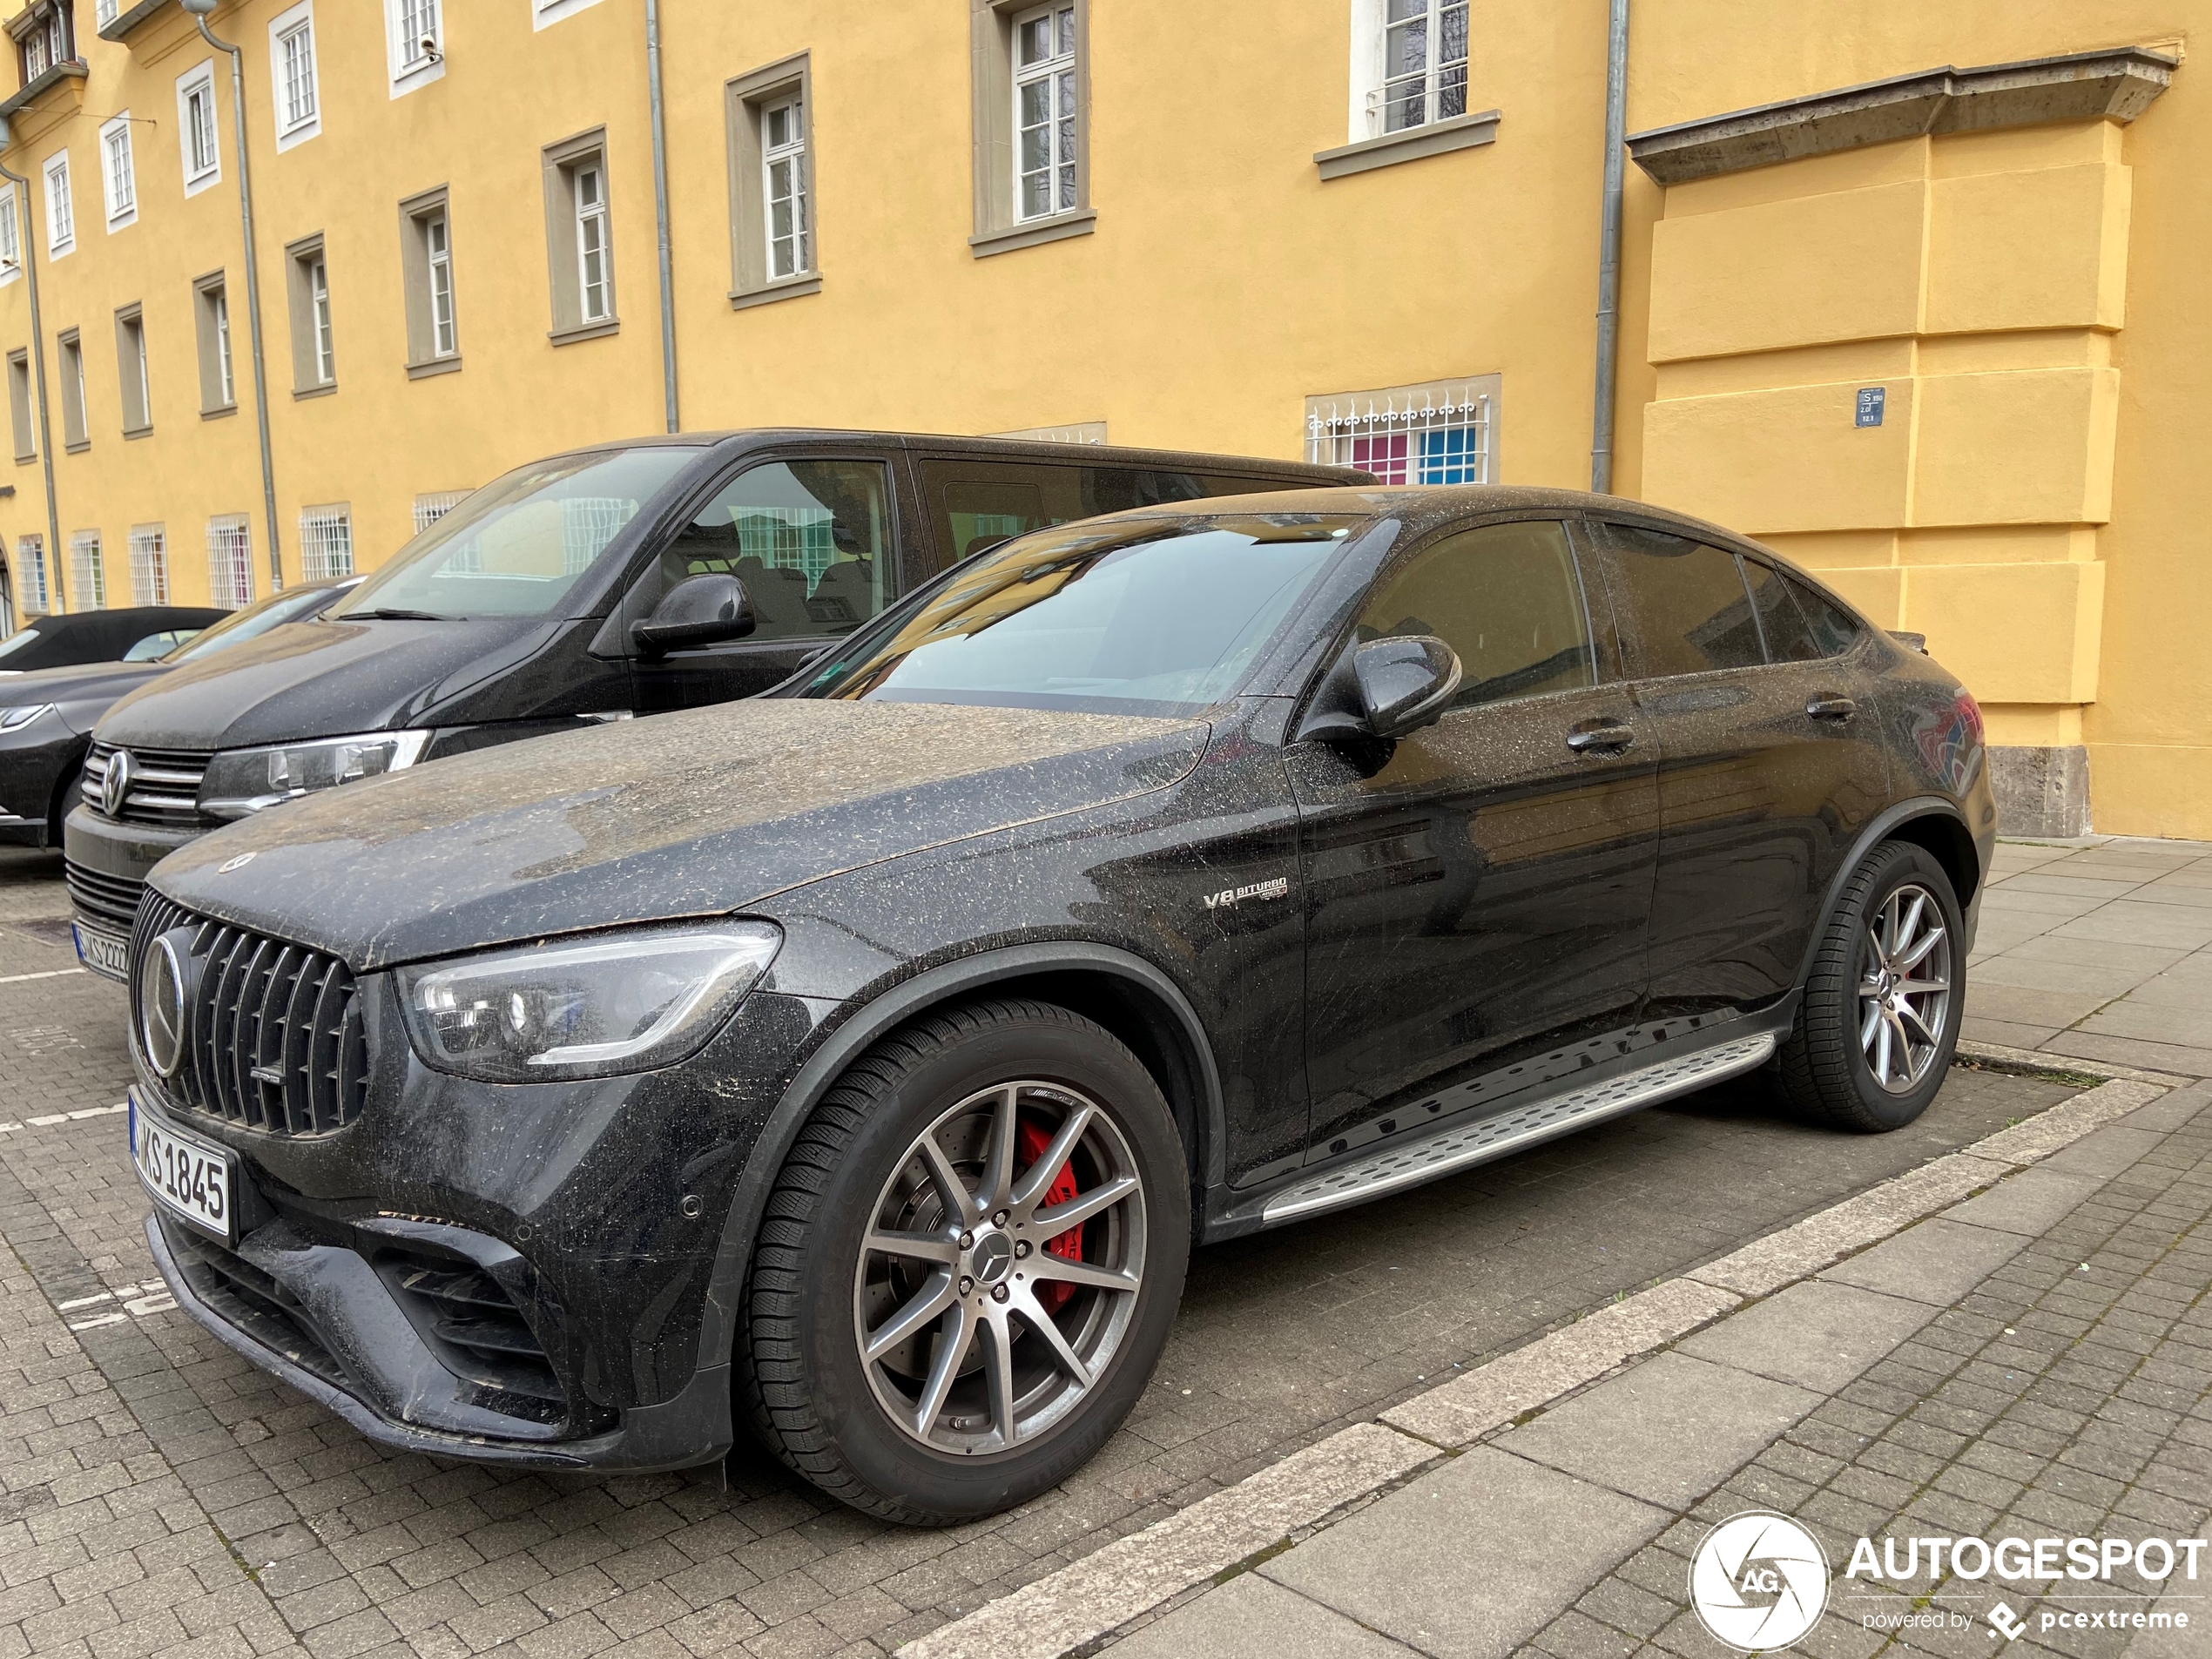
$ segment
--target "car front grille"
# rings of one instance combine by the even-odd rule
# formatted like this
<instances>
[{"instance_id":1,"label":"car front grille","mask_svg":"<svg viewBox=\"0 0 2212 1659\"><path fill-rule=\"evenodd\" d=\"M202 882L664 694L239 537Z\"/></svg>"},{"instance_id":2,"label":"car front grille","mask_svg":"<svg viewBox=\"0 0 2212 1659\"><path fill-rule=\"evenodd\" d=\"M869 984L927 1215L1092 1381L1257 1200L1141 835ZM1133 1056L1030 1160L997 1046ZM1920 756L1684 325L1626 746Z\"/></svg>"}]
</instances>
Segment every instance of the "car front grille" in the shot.
<instances>
[{"instance_id":1,"label":"car front grille","mask_svg":"<svg viewBox=\"0 0 2212 1659\"><path fill-rule=\"evenodd\" d=\"M105 874L64 859L64 874L72 903L84 920L112 930L128 933L136 921L145 889L143 880Z\"/></svg>"},{"instance_id":2,"label":"car front grille","mask_svg":"<svg viewBox=\"0 0 2212 1659\"><path fill-rule=\"evenodd\" d=\"M158 894L149 894L140 910L130 957L134 967L155 937L188 927L184 1057L166 1087L183 1106L253 1130L288 1136L327 1135L357 1118L367 1095L367 1043L359 994L351 970L333 956L191 914ZM135 1023L140 994L134 972L132 993Z\"/></svg>"},{"instance_id":3,"label":"car front grille","mask_svg":"<svg viewBox=\"0 0 2212 1659\"><path fill-rule=\"evenodd\" d=\"M198 810L198 792L212 757L208 752L131 748L132 776L126 797L112 817L118 821L171 828L203 828L213 824ZM96 741L86 759L81 785L84 798L94 809L105 813L102 804L108 769L118 745Z\"/></svg>"}]
</instances>

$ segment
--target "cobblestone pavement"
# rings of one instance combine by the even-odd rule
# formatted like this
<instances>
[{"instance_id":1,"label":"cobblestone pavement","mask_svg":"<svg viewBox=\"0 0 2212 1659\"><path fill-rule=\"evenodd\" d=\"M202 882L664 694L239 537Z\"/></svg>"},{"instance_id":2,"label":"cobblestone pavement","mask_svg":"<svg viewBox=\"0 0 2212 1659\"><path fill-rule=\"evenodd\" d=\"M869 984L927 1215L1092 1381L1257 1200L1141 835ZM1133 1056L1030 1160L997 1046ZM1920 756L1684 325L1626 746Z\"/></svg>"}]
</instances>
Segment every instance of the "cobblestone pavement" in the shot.
<instances>
[{"instance_id":1,"label":"cobblestone pavement","mask_svg":"<svg viewBox=\"0 0 2212 1659\"><path fill-rule=\"evenodd\" d=\"M2200 1076L2212 1076L2212 844L2094 837L2079 844L2005 843L1986 896L1971 969L1966 1035L1980 1041Z\"/></svg>"},{"instance_id":2,"label":"cobblestone pavement","mask_svg":"<svg viewBox=\"0 0 2212 1659\"><path fill-rule=\"evenodd\" d=\"M745 1447L723 1469L617 1480L506 1474L382 1451L238 1359L146 1289L154 1274L139 1231L145 1205L123 1157L118 1103L128 1076L118 990L73 969L56 860L0 853L0 1659L31 1653L111 1659L176 1650L240 1655L297 1646L321 1659L368 1653L461 1656L502 1646L530 1654L879 1653L1531 1336L2037 1111L2072 1092L2066 1083L1960 1069L1923 1122L1891 1137L1837 1137L1785 1121L1750 1087L1712 1090L1339 1219L1203 1251L1163 1368L1122 1434L1075 1480L1015 1514L945 1533L896 1530L835 1507Z\"/></svg>"}]
</instances>

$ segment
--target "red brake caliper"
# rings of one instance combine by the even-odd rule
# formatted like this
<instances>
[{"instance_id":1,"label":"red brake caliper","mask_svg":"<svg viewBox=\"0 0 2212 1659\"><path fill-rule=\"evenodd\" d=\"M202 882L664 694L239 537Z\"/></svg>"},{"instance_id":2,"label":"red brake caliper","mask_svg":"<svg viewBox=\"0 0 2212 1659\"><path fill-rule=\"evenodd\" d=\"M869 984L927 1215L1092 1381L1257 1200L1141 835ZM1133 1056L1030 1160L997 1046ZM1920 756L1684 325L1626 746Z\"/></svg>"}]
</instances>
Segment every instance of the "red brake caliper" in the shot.
<instances>
[{"instance_id":1,"label":"red brake caliper","mask_svg":"<svg viewBox=\"0 0 2212 1659\"><path fill-rule=\"evenodd\" d=\"M1025 1117L1017 1125L1017 1153L1025 1164L1033 1163L1049 1148L1052 1136L1042 1125ZM1071 1163L1064 1164L1053 1177L1037 1208L1043 1209L1073 1198L1078 1190ZM1036 1299L1048 1312L1055 1312L1072 1297L1076 1287L1062 1281L1049 1280L1036 1285ZM1078 1225L1059 1234L1045 1243L1042 1249L1067 1259L1081 1259L1082 1231Z\"/></svg>"}]
</instances>

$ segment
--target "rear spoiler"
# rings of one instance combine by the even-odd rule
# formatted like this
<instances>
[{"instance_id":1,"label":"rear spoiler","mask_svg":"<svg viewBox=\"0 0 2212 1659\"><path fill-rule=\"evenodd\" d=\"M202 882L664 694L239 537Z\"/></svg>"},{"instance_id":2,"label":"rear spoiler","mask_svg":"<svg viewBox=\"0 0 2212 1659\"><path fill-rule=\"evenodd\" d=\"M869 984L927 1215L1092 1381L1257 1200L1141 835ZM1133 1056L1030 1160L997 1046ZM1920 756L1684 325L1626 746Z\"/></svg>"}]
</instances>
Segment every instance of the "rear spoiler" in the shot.
<instances>
[{"instance_id":1,"label":"rear spoiler","mask_svg":"<svg viewBox=\"0 0 2212 1659\"><path fill-rule=\"evenodd\" d=\"M1927 651L1926 636L1922 632L1896 630L1887 631L1890 637L1910 649L1925 655Z\"/></svg>"}]
</instances>

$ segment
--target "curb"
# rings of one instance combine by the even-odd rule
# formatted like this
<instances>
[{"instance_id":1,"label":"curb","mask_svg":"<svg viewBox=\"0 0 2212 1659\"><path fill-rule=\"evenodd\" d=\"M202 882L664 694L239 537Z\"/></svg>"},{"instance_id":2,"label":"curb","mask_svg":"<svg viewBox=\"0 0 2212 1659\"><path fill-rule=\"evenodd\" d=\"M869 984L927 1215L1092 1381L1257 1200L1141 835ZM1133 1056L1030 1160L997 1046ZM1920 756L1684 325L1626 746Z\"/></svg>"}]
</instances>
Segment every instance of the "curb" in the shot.
<instances>
[{"instance_id":1,"label":"curb","mask_svg":"<svg viewBox=\"0 0 2212 1659\"><path fill-rule=\"evenodd\" d=\"M2024 1170L2193 1080L1980 1044L1960 1044L1967 1056L2089 1075L2121 1073L2025 1121L1893 1178L1702 1266L1600 1310L1326 1439L900 1647L894 1659L1058 1659L1189 1590L1266 1554L1296 1531L1404 1480L1426 1466L1753 1301L1799 1281Z\"/></svg>"}]
</instances>

